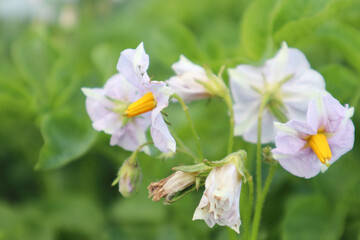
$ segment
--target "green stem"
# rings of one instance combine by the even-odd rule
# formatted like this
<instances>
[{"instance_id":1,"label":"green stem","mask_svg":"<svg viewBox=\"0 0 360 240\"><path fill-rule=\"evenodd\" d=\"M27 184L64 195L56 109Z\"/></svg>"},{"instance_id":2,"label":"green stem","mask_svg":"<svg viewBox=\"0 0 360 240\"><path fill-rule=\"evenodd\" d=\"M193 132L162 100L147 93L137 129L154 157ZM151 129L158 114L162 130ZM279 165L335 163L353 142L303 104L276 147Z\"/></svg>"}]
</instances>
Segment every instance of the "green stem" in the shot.
<instances>
[{"instance_id":1,"label":"green stem","mask_svg":"<svg viewBox=\"0 0 360 240\"><path fill-rule=\"evenodd\" d=\"M259 215L259 213L261 217L261 212L262 206L260 202L262 189L261 165L261 150L262 152L261 146L262 124L262 119L264 110L266 105L268 101L268 99L267 95L264 95L259 108L258 118L257 135L257 141L256 162L256 199L255 216ZM251 239L254 240L258 239L257 238L258 230L258 225L257 221L261 221L259 217L258 219L254 217L253 221L252 230L252 235Z\"/></svg>"},{"instance_id":2,"label":"green stem","mask_svg":"<svg viewBox=\"0 0 360 240\"><path fill-rule=\"evenodd\" d=\"M254 190L253 179L251 175L246 171L246 176L248 187L248 193L247 191L248 196L246 200L246 209L244 213L244 220L243 218L244 226L244 239L249 239L251 231L250 226L252 211L253 198Z\"/></svg>"},{"instance_id":3,"label":"green stem","mask_svg":"<svg viewBox=\"0 0 360 240\"><path fill-rule=\"evenodd\" d=\"M184 143L177 135L174 131L170 130L171 134L179 145L180 145L180 149L178 146L177 150L179 150L179 151L188 155L196 162L200 162L200 159L196 156L195 155Z\"/></svg>"},{"instance_id":4,"label":"green stem","mask_svg":"<svg viewBox=\"0 0 360 240\"><path fill-rule=\"evenodd\" d=\"M136 156L142 148L148 145L153 144L153 141L149 141L147 142L146 142L138 147L131 155L130 158L132 163L133 161L135 164L136 160Z\"/></svg>"},{"instance_id":5,"label":"green stem","mask_svg":"<svg viewBox=\"0 0 360 240\"><path fill-rule=\"evenodd\" d=\"M251 240L257 240L258 231L259 229L261 216L263 205L265 201L266 197L267 194L274 175L276 165L272 165L269 170L269 172L262 192L261 195L256 204L255 213L253 221L252 230L252 236Z\"/></svg>"},{"instance_id":6,"label":"green stem","mask_svg":"<svg viewBox=\"0 0 360 240\"><path fill-rule=\"evenodd\" d=\"M228 154L232 153L233 149L234 133L234 114L233 105L230 93L228 90L227 93L224 98L225 101L227 105L229 111L230 119L230 127L228 149Z\"/></svg>"},{"instance_id":7,"label":"green stem","mask_svg":"<svg viewBox=\"0 0 360 240\"><path fill-rule=\"evenodd\" d=\"M200 143L200 139L195 129L195 127L188 110L188 108L187 106L180 96L176 94L174 94L171 96L178 100L181 105L184 112L188 120L189 124L191 128L192 133L194 137L198 153L199 159L200 157L200 161L196 161L199 163L204 159Z\"/></svg>"}]
</instances>

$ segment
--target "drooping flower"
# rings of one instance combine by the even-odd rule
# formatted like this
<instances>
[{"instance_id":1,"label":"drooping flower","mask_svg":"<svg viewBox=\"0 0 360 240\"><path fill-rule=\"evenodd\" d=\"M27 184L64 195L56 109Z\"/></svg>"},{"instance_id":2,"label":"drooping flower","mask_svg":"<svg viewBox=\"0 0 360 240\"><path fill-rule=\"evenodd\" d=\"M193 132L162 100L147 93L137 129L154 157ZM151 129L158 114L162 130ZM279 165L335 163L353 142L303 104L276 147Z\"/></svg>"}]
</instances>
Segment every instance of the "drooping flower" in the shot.
<instances>
[{"instance_id":1,"label":"drooping flower","mask_svg":"<svg viewBox=\"0 0 360 240\"><path fill-rule=\"evenodd\" d=\"M257 140L257 124L260 105L263 97L265 96L269 99L264 110L262 124L262 143L274 142L275 134L274 121L281 121L276 113L280 113L288 119L305 119L308 102L314 95L314 90L325 90L325 82L322 76L316 71L310 68L310 65L303 53L297 49L287 47L286 43L283 43L281 48L273 58L266 61L264 65L260 66L255 66L242 64L233 69L229 69L230 81L231 89L234 101L235 123L235 135L243 136L246 141L255 143Z\"/></svg>"},{"instance_id":2,"label":"drooping flower","mask_svg":"<svg viewBox=\"0 0 360 240\"><path fill-rule=\"evenodd\" d=\"M242 183L242 178L236 166L232 161L219 167L215 167L208 176L205 182L205 190L200 202L194 213L193 220L202 219L206 222L208 226L212 228L216 223L221 226L227 225L238 233L239 233L239 228L241 224L239 207L239 203Z\"/></svg>"},{"instance_id":3,"label":"drooping flower","mask_svg":"<svg viewBox=\"0 0 360 240\"><path fill-rule=\"evenodd\" d=\"M316 176L320 171L324 171L344 154L353 148L354 140L354 127L353 122L349 119L353 116L354 109L347 106L343 106L334 98L330 94L320 95L315 99L309 102L306 121L292 120L284 124L276 123L278 131L276 138L276 147L273 151L273 157L278 160L282 167L291 173L299 177L310 178Z\"/></svg>"},{"instance_id":4,"label":"drooping flower","mask_svg":"<svg viewBox=\"0 0 360 240\"><path fill-rule=\"evenodd\" d=\"M222 79L220 79L212 73L211 73L210 69L205 69L193 63L184 56L180 55L180 60L172 65L173 69L177 75L170 78L167 82L174 92L180 96L185 102L189 102L195 100L217 96L223 93L223 88L227 88L223 83Z\"/></svg>"},{"instance_id":5,"label":"drooping flower","mask_svg":"<svg viewBox=\"0 0 360 240\"><path fill-rule=\"evenodd\" d=\"M163 179L157 182L152 182L148 187L149 193L149 197L153 197L152 201L158 201L162 198L165 198L164 204L170 202L175 195L176 194L184 190L195 183L196 175L198 173L177 171L176 172L166 178Z\"/></svg>"},{"instance_id":6,"label":"drooping flower","mask_svg":"<svg viewBox=\"0 0 360 240\"><path fill-rule=\"evenodd\" d=\"M82 90L87 97L86 102L86 109L93 123L93 127L98 131L103 131L108 134L112 135L110 142L111 145L118 145L127 150L134 151L142 144L146 142L146 130L151 124L151 135L155 146L161 151L166 153L171 151L175 153L176 143L174 139L171 135L163 118L161 112L168 104L169 98L172 93L170 88L166 86L166 82L151 81L146 72L149 65L149 56L145 53L142 42L136 49L126 49L121 54L117 66L119 73L113 76L108 80L103 88L82 88Z\"/></svg>"}]
</instances>

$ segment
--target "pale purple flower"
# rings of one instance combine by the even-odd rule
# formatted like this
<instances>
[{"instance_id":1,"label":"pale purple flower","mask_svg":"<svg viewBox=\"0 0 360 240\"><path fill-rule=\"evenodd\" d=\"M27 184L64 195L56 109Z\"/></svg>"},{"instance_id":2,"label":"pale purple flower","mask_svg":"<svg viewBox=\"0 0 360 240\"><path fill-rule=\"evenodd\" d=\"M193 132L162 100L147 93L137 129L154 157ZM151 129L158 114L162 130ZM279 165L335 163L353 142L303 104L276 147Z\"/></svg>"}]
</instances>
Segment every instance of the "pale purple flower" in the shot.
<instances>
[{"instance_id":1,"label":"pale purple flower","mask_svg":"<svg viewBox=\"0 0 360 240\"><path fill-rule=\"evenodd\" d=\"M146 71L149 65L149 56L145 53L142 42L136 49L127 49L122 52L117 65L119 73L113 76L108 80L103 88L82 88L82 90L87 97L86 102L86 109L93 123L93 127L98 131L103 131L108 134L112 134L110 144L120 146L127 150L134 151L142 144L146 142L146 130L151 125L151 135L155 145L159 150L166 153L171 151L175 153L176 143L171 135L163 118L161 112L168 104L169 98L172 93L170 88L166 86L166 82L150 81Z\"/></svg>"},{"instance_id":2,"label":"pale purple flower","mask_svg":"<svg viewBox=\"0 0 360 240\"><path fill-rule=\"evenodd\" d=\"M315 176L321 171L325 171L327 168L344 154L353 148L354 140L354 127L353 122L349 119L353 116L354 109L347 106L343 106L334 98L330 94L320 95L315 99L309 102L306 121L292 120L284 124L276 123L278 133L276 137L276 147L273 151L273 157L278 160L282 167L291 173L299 177L310 178Z\"/></svg>"},{"instance_id":3,"label":"pale purple flower","mask_svg":"<svg viewBox=\"0 0 360 240\"><path fill-rule=\"evenodd\" d=\"M216 223L221 226L227 225L238 233L239 233L239 228L241 224L240 215L239 204L242 182L242 177L239 173L236 166L233 162L229 162L229 163L213 169L208 176L205 182L205 190L200 202L194 213L193 220L202 219L206 222L208 226L212 228Z\"/></svg>"},{"instance_id":4,"label":"pale purple flower","mask_svg":"<svg viewBox=\"0 0 360 240\"><path fill-rule=\"evenodd\" d=\"M206 74L205 69L193 63L184 56L180 55L180 60L172 65L173 69L177 75L170 78L167 82L174 92L180 96L185 102L189 102L195 100L211 97L213 95L209 91L204 85L208 85L212 84L211 81Z\"/></svg>"},{"instance_id":5,"label":"pale purple flower","mask_svg":"<svg viewBox=\"0 0 360 240\"><path fill-rule=\"evenodd\" d=\"M283 108L285 116L289 119L305 119L306 111L309 100L313 97L315 90L325 90L325 82L322 76L316 71L310 68L310 65L303 53L297 49L287 47L286 43L283 43L281 48L273 58L268 60L261 66L255 66L243 64L229 70L231 89L234 101L235 123L235 135L243 136L245 140L253 143L257 142L257 122L260 104L263 96L266 94L271 96L274 100L278 101ZM268 107L266 107L263 114L262 127L262 143L274 142L275 137L275 130L273 122L277 120Z\"/></svg>"}]
</instances>

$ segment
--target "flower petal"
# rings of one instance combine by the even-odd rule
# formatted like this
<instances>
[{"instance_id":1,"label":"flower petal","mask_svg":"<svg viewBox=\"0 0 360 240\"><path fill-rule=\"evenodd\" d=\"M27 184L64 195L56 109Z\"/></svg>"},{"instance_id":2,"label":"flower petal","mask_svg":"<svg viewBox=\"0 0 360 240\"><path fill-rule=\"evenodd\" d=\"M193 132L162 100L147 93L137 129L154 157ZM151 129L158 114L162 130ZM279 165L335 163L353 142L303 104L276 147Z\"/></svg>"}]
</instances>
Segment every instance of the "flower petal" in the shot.
<instances>
[{"instance_id":1,"label":"flower petal","mask_svg":"<svg viewBox=\"0 0 360 240\"><path fill-rule=\"evenodd\" d=\"M265 62L265 67L266 65L264 72L267 77L267 81L270 83L274 83L282 80L286 77L293 74L295 78L300 72L300 74L310 68L310 65L307 60L305 56L302 52L297 49L292 48L288 48L286 43L284 41L281 48L273 58ZM291 81L293 80L288 80Z\"/></svg>"},{"instance_id":2,"label":"flower petal","mask_svg":"<svg viewBox=\"0 0 360 240\"><path fill-rule=\"evenodd\" d=\"M193 63L189 60L183 55L181 55L180 58L180 60L172 65L172 69L174 70L176 74L180 75L184 74L188 72L197 72L201 74L205 75L205 72L203 68Z\"/></svg>"},{"instance_id":3,"label":"flower petal","mask_svg":"<svg viewBox=\"0 0 360 240\"><path fill-rule=\"evenodd\" d=\"M352 149L354 144L354 139L355 133L354 135L355 130L353 122L348 118L345 118L341 124L341 125L334 135L332 137L328 138L328 142L331 148L332 153L332 157L330 161L330 165L331 164L341 157L343 155ZM352 110L347 110L350 111Z\"/></svg>"},{"instance_id":4,"label":"flower petal","mask_svg":"<svg viewBox=\"0 0 360 240\"><path fill-rule=\"evenodd\" d=\"M157 102L157 106L152 110L151 115L152 122L151 129L151 135L153 139L155 146L161 151L165 153L172 152L176 152L176 142L171 135L167 126L162 116L161 112L164 108L168 106L169 97L172 93L170 88L166 86L166 82L161 82L153 81L148 85L153 94Z\"/></svg>"},{"instance_id":5,"label":"flower petal","mask_svg":"<svg viewBox=\"0 0 360 240\"><path fill-rule=\"evenodd\" d=\"M136 49L127 49L121 52L121 54L117 64L117 69L120 73L124 75L127 80L134 85L137 86L142 83L146 83L150 81L147 72L146 72L149 66L149 57L146 53L143 46L143 42L142 41Z\"/></svg>"},{"instance_id":6,"label":"flower petal","mask_svg":"<svg viewBox=\"0 0 360 240\"><path fill-rule=\"evenodd\" d=\"M128 82L122 74L116 74L109 78L104 86L104 88L106 95L107 96L115 100L119 100L130 103L140 98L142 93L137 90L133 85Z\"/></svg>"},{"instance_id":7,"label":"flower petal","mask_svg":"<svg viewBox=\"0 0 360 240\"><path fill-rule=\"evenodd\" d=\"M113 134L111 138L110 145L117 145L125 149L130 151L134 151L142 144L146 142L146 130L149 126L151 122L150 117L150 113L147 113L132 119L124 126L120 130Z\"/></svg>"},{"instance_id":8,"label":"flower petal","mask_svg":"<svg viewBox=\"0 0 360 240\"><path fill-rule=\"evenodd\" d=\"M285 169L294 175L299 177L308 178L306 179L311 178L315 176L320 172L322 163L319 160L313 151L309 148L305 148L299 153L295 155L279 155L275 154L273 155L275 159L279 161L280 165Z\"/></svg>"}]
</instances>

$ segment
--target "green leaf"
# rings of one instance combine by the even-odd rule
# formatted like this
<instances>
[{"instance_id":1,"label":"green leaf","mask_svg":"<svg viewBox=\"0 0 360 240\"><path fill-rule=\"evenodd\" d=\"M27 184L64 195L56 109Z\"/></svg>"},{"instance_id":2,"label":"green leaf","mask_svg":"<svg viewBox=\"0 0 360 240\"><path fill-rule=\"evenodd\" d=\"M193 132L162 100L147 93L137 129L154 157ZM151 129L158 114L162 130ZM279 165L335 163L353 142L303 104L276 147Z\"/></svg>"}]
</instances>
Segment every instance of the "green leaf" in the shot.
<instances>
[{"instance_id":1,"label":"green leaf","mask_svg":"<svg viewBox=\"0 0 360 240\"><path fill-rule=\"evenodd\" d=\"M299 19L290 21L286 24L280 29L274 33L274 37L275 43L279 43L285 41L290 45L294 45L298 40L307 36L308 36L330 19L331 19L338 15L345 9L350 6L353 0L335 0L329 1L325 4L321 4L321 1L306 1L306 3L303 1L297 1L300 8L293 6L293 1L289 0L288 1L291 7L297 10L295 14L299 16L293 17L296 18L302 16ZM286 5L286 1L284 5L285 6L284 10L288 15L294 13L294 11L289 11L290 6ZM317 12L314 12L314 9L317 9ZM315 7L312 6L316 3ZM289 21L292 17L289 17Z\"/></svg>"},{"instance_id":2,"label":"green leaf","mask_svg":"<svg viewBox=\"0 0 360 240\"><path fill-rule=\"evenodd\" d=\"M57 58L57 54L55 50L46 42L41 39L33 37L29 37L26 35L19 40L15 42L12 46L12 57L15 64L22 76L29 84L32 88L32 91L39 97L43 97L44 91L45 93L44 84L46 81Z\"/></svg>"},{"instance_id":3,"label":"green leaf","mask_svg":"<svg viewBox=\"0 0 360 240\"><path fill-rule=\"evenodd\" d=\"M332 64L324 67L320 70L326 80L326 87L328 91L334 95L339 101L343 103L347 103L352 104L358 94L354 94L351 90L355 89L359 89L357 92L360 90L360 82L358 81L359 77L349 68L342 65L336 64Z\"/></svg>"},{"instance_id":4,"label":"green leaf","mask_svg":"<svg viewBox=\"0 0 360 240\"><path fill-rule=\"evenodd\" d=\"M98 70L102 75L104 81L107 79L116 72L116 67L117 61L120 55L120 53L116 48L109 44L104 43L98 45L92 50L91 54L91 58L93 62Z\"/></svg>"},{"instance_id":5,"label":"green leaf","mask_svg":"<svg viewBox=\"0 0 360 240\"><path fill-rule=\"evenodd\" d=\"M260 0L256 1L253 1L244 14L241 24L240 36L241 40L241 54L247 58L252 61L257 61L261 59L266 53L271 53L273 48L273 43L271 34L272 32L273 22L282 1L280 0Z\"/></svg>"},{"instance_id":6,"label":"green leaf","mask_svg":"<svg viewBox=\"0 0 360 240\"><path fill-rule=\"evenodd\" d=\"M89 122L88 118L83 115L79 116L76 112L68 110L64 110L55 112L45 115L41 122L40 128L45 142L40 152L39 160L35 167L37 169L53 169L62 166L84 154L93 143L96 135Z\"/></svg>"},{"instance_id":7,"label":"green leaf","mask_svg":"<svg viewBox=\"0 0 360 240\"><path fill-rule=\"evenodd\" d=\"M346 213L347 208L340 204L336 206L332 205L329 199L322 195L313 195L309 196L299 196L295 197L288 202L285 209L285 215L283 224L282 239L285 240L302 240L306 239L329 240L335 240L340 238L344 226Z\"/></svg>"},{"instance_id":8,"label":"green leaf","mask_svg":"<svg viewBox=\"0 0 360 240\"><path fill-rule=\"evenodd\" d=\"M336 49L342 53L344 57L353 68L357 70L358 74L360 74L360 30L348 25L338 22L333 22L328 24L323 28L318 31L317 35L324 41L328 41L334 49Z\"/></svg>"}]
</instances>

